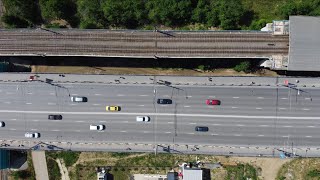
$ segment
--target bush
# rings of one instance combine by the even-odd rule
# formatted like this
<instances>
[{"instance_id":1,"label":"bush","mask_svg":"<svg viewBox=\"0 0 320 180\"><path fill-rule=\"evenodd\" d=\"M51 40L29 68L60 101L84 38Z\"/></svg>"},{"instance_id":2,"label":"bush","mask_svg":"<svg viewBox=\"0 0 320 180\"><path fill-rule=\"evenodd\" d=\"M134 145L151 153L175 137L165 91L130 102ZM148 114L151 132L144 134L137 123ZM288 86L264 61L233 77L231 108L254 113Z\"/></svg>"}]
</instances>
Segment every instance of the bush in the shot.
<instances>
[{"instance_id":1,"label":"bush","mask_svg":"<svg viewBox=\"0 0 320 180\"><path fill-rule=\"evenodd\" d=\"M320 177L320 170L315 169L310 171L309 171L307 175L307 176L312 177Z\"/></svg>"},{"instance_id":2,"label":"bush","mask_svg":"<svg viewBox=\"0 0 320 180\"><path fill-rule=\"evenodd\" d=\"M54 159L59 158L63 159L65 164L67 167L71 166L78 160L80 153L78 152L73 152L67 151L69 152L63 151L59 152L48 152L48 156Z\"/></svg>"},{"instance_id":3,"label":"bush","mask_svg":"<svg viewBox=\"0 0 320 180\"><path fill-rule=\"evenodd\" d=\"M247 73L250 72L250 67L251 65L249 61L244 61L234 67L233 69L238 72L242 71Z\"/></svg>"},{"instance_id":4,"label":"bush","mask_svg":"<svg viewBox=\"0 0 320 180\"><path fill-rule=\"evenodd\" d=\"M25 170L20 170L22 171L16 171L12 173L12 176L16 179L30 179L32 175L29 171Z\"/></svg>"},{"instance_id":5,"label":"bush","mask_svg":"<svg viewBox=\"0 0 320 180\"><path fill-rule=\"evenodd\" d=\"M56 161L50 158L47 158L47 163L48 169L49 179L52 180L57 180L61 179L61 175L59 167Z\"/></svg>"}]
</instances>

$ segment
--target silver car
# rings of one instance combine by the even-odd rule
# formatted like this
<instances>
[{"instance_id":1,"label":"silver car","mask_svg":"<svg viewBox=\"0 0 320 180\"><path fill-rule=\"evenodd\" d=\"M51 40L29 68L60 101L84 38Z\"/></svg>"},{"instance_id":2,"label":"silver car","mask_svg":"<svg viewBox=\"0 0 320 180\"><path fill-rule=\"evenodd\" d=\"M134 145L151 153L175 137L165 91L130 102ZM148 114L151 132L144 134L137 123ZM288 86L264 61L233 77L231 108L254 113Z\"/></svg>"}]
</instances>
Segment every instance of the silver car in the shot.
<instances>
[{"instance_id":1,"label":"silver car","mask_svg":"<svg viewBox=\"0 0 320 180\"><path fill-rule=\"evenodd\" d=\"M74 102L87 102L88 101L87 97L75 96L71 96L71 101Z\"/></svg>"},{"instance_id":2,"label":"silver car","mask_svg":"<svg viewBox=\"0 0 320 180\"><path fill-rule=\"evenodd\" d=\"M101 131L105 129L105 126L103 125L90 125L90 130L92 130Z\"/></svg>"},{"instance_id":3,"label":"silver car","mask_svg":"<svg viewBox=\"0 0 320 180\"><path fill-rule=\"evenodd\" d=\"M34 132L36 133L26 132L25 135L26 138L39 138L40 137L40 133Z\"/></svg>"},{"instance_id":4,"label":"silver car","mask_svg":"<svg viewBox=\"0 0 320 180\"><path fill-rule=\"evenodd\" d=\"M148 116L137 116L136 119L137 122L149 122L150 121L150 117Z\"/></svg>"}]
</instances>

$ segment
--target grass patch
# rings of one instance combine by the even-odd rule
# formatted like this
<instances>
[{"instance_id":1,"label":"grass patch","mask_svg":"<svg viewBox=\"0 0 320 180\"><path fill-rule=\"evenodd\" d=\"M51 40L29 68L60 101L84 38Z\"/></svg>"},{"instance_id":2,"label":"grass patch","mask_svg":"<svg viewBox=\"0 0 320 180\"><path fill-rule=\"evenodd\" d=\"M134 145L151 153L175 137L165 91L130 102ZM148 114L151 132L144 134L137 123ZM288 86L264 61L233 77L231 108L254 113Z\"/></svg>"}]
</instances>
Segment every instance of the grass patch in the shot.
<instances>
[{"instance_id":1,"label":"grass patch","mask_svg":"<svg viewBox=\"0 0 320 180\"><path fill-rule=\"evenodd\" d=\"M49 180L59 180L61 179L61 175L59 167L56 161L53 159L49 157L47 157L47 166L48 168Z\"/></svg>"},{"instance_id":2,"label":"grass patch","mask_svg":"<svg viewBox=\"0 0 320 180\"><path fill-rule=\"evenodd\" d=\"M27 154L27 158L28 168L25 170L19 171L15 171L11 173L11 175L15 180L24 179L32 180L36 180L35 172L33 164L31 155L31 151L30 150Z\"/></svg>"},{"instance_id":3,"label":"grass patch","mask_svg":"<svg viewBox=\"0 0 320 180\"><path fill-rule=\"evenodd\" d=\"M227 171L227 175L226 179L235 179L239 180L244 179L248 179L257 180L257 173L256 169L252 166L248 164L240 164L236 166L230 166L226 167Z\"/></svg>"},{"instance_id":4,"label":"grass patch","mask_svg":"<svg viewBox=\"0 0 320 180\"><path fill-rule=\"evenodd\" d=\"M131 154L130 153L122 152L113 152L109 154L112 155L110 156L117 158L122 158L127 157Z\"/></svg>"},{"instance_id":5,"label":"grass patch","mask_svg":"<svg viewBox=\"0 0 320 180\"><path fill-rule=\"evenodd\" d=\"M65 151L61 151L59 152L46 152L47 155L53 159L57 159L58 158L63 159L66 166L66 167L70 167L71 166L78 160L80 153L80 152Z\"/></svg>"}]
</instances>

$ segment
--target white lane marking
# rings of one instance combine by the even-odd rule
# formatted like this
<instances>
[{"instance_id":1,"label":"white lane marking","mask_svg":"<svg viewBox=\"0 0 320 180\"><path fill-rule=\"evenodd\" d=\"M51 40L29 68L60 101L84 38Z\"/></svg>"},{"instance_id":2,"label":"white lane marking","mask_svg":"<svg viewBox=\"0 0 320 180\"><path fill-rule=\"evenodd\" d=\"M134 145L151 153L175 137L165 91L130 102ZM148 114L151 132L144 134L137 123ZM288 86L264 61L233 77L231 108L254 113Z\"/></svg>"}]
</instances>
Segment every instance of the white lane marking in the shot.
<instances>
[{"instance_id":1,"label":"white lane marking","mask_svg":"<svg viewBox=\"0 0 320 180\"><path fill-rule=\"evenodd\" d=\"M259 137L263 137L265 135L258 135Z\"/></svg>"},{"instance_id":2,"label":"white lane marking","mask_svg":"<svg viewBox=\"0 0 320 180\"><path fill-rule=\"evenodd\" d=\"M183 106L186 107L191 107L189 106Z\"/></svg>"},{"instance_id":3,"label":"white lane marking","mask_svg":"<svg viewBox=\"0 0 320 180\"><path fill-rule=\"evenodd\" d=\"M287 138L290 136L283 136L281 137Z\"/></svg>"},{"instance_id":4,"label":"white lane marking","mask_svg":"<svg viewBox=\"0 0 320 180\"><path fill-rule=\"evenodd\" d=\"M146 105L139 105L137 106L142 106L142 107Z\"/></svg>"},{"instance_id":5,"label":"white lane marking","mask_svg":"<svg viewBox=\"0 0 320 180\"><path fill-rule=\"evenodd\" d=\"M220 134L210 134L213 136L218 136Z\"/></svg>"},{"instance_id":6,"label":"white lane marking","mask_svg":"<svg viewBox=\"0 0 320 180\"><path fill-rule=\"evenodd\" d=\"M80 130L75 130L75 132L80 132Z\"/></svg>"},{"instance_id":7,"label":"white lane marking","mask_svg":"<svg viewBox=\"0 0 320 180\"><path fill-rule=\"evenodd\" d=\"M50 92L50 95L55 95L55 93L54 92Z\"/></svg>"},{"instance_id":8,"label":"white lane marking","mask_svg":"<svg viewBox=\"0 0 320 180\"><path fill-rule=\"evenodd\" d=\"M232 107L232 109L235 109L239 107L237 107Z\"/></svg>"},{"instance_id":9,"label":"white lane marking","mask_svg":"<svg viewBox=\"0 0 320 180\"><path fill-rule=\"evenodd\" d=\"M211 125L218 126L222 124L220 124L213 124Z\"/></svg>"},{"instance_id":10,"label":"white lane marking","mask_svg":"<svg viewBox=\"0 0 320 180\"><path fill-rule=\"evenodd\" d=\"M310 100L312 98L305 98L305 100Z\"/></svg>"},{"instance_id":11,"label":"white lane marking","mask_svg":"<svg viewBox=\"0 0 320 180\"><path fill-rule=\"evenodd\" d=\"M93 104L93 106L97 106L101 104Z\"/></svg>"},{"instance_id":12,"label":"white lane marking","mask_svg":"<svg viewBox=\"0 0 320 180\"><path fill-rule=\"evenodd\" d=\"M9 95L10 94L15 94L11 92L7 92L5 93Z\"/></svg>"},{"instance_id":13,"label":"white lane marking","mask_svg":"<svg viewBox=\"0 0 320 180\"><path fill-rule=\"evenodd\" d=\"M263 108L258 107L255 109L260 110Z\"/></svg>"},{"instance_id":14,"label":"white lane marking","mask_svg":"<svg viewBox=\"0 0 320 180\"><path fill-rule=\"evenodd\" d=\"M3 103L10 104L12 103L7 101Z\"/></svg>"},{"instance_id":15,"label":"white lane marking","mask_svg":"<svg viewBox=\"0 0 320 180\"><path fill-rule=\"evenodd\" d=\"M50 131L54 131L57 132L61 130L52 130Z\"/></svg>"},{"instance_id":16,"label":"white lane marking","mask_svg":"<svg viewBox=\"0 0 320 180\"><path fill-rule=\"evenodd\" d=\"M173 124L173 122L166 122L169 124Z\"/></svg>"},{"instance_id":17,"label":"white lane marking","mask_svg":"<svg viewBox=\"0 0 320 180\"><path fill-rule=\"evenodd\" d=\"M187 98L191 98L193 96L187 96Z\"/></svg>"},{"instance_id":18,"label":"white lane marking","mask_svg":"<svg viewBox=\"0 0 320 180\"><path fill-rule=\"evenodd\" d=\"M284 126L282 127L288 127L286 128L292 127L294 126Z\"/></svg>"},{"instance_id":19,"label":"white lane marking","mask_svg":"<svg viewBox=\"0 0 320 180\"><path fill-rule=\"evenodd\" d=\"M53 103L49 102L48 105L56 105L56 103Z\"/></svg>"},{"instance_id":20,"label":"white lane marking","mask_svg":"<svg viewBox=\"0 0 320 180\"><path fill-rule=\"evenodd\" d=\"M188 133L186 134L194 135L194 133Z\"/></svg>"},{"instance_id":21,"label":"white lane marking","mask_svg":"<svg viewBox=\"0 0 320 180\"><path fill-rule=\"evenodd\" d=\"M33 131L37 131L37 129L30 129Z\"/></svg>"},{"instance_id":22,"label":"white lane marking","mask_svg":"<svg viewBox=\"0 0 320 180\"><path fill-rule=\"evenodd\" d=\"M16 121L18 119L12 119L10 120Z\"/></svg>"},{"instance_id":23,"label":"white lane marking","mask_svg":"<svg viewBox=\"0 0 320 180\"><path fill-rule=\"evenodd\" d=\"M85 122L83 121L74 121L77 122Z\"/></svg>"},{"instance_id":24,"label":"white lane marking","mask_svg":"<svg viewBox=\"0 0 320 180\"><path fill-rule=\"evenodd\" d=\"M170 134L172 132L165 132L166 134Z\"/></svg>"},{"instance_id":25,"label":"white lane marking","mask_svg":"<svg viewBox=\"0 0 320 180\"><path fill-rule=\"evenodd\" d=\"M286 108L278 108L282 110L288 109Z\"/></svg>"},{"instance_id":26,"label":"white lane marking","mask_svg":"<svg viewBox=\"0 0 320 180\"><path fill-rule=\"evenodd\" d=\"M171 97L168 95L163 95L163 97Z\"/></svg>"},{"instance_id":27,"label":"white lane marking","mask_svg":"<svg viewBox=\"0 0 320 180\"><path fill-rule=\"evenodd\" d=\"M215 98L217 96L208 96L211 98Z\"/></svg>"},{"instance_id":28,"label":"white lane marking","mask_svg":"<svg viewBox=\"0 0 320 180\"><path fill-rule=\"evenodd\" d=\"M76 96L79 94L72 94L70 95Z\"/></svg>"},{"instance_id":29,"label":"white lane marking","mask_svg":"<svg viewBox=\"0 0 320 180\"><path fill-rule=\"evenodd\" d=\"M119 131L125 133L128 131Z\"/></svg>"},{"instance_id":30,"label":"white lane marking","mask_svg":"<svg viewBox=\"0 0 320 180\"><path fill-rule=\"evenodd\" d=\"M307 138L311 138L313 136L304 136Z\"/></svg>"},{"instance_id":31,"label":"white lane marking","mask_svg":"<svg viewBox=\"0 0 320 180\"><path fill-rule=\"evenodd\" d=\"M104 123L107 121L98 121Z\"/></svg>"},{"instance_id":32,"label":"white lane marking","mask_svg":"<svg viewBox=\"0 0 320 180\"><path fill-rule=\"evenodd\" d=\"M26 103L27 105L31 105L33 103Z\"/></svg>"},{"instance_id":33,"label":"white lane marking","mask_svg":"<svg viewBox=\"0 0 320 180\"><path fill-rule=\"evenodd\" d=\"M160 105L163 107L169 106L167 105Z\"/></svg>"},{"instance_id":34,"label":"white lane marking","mask_svg":"<svg viewBox=\"0 0 320 180\"><path fill-rule=\"evenodd\" d=\"M287 99L289 98L287 98L280 98L284 100Z\"/></svg>"},{"instance_id":35,"label":"white lane marking","mask_svg":"<svg viewBox=\"0 0 320 180\"><path fill-rule=\"evenodd\" d=\"M303 110L308 111L311 109L304 108Z\"/></svg>"},{"instance_id":36,"label":"white lane marking","mask_svg":"<svg viewBox=\"0 0 320 180\"><path fill-rule=\"evenodd\" d=\"M17 130L12 128L11 128L10 130Z\"/></svg>"},{"instance_id":37,"label":"white lane marking","mask_svg":"<svg viewBox=\"0 0 320 180\"><path fill-rule=\"evenodd\" d=\"M126 95L120 94L116 95L119 96L124 96Z\"/></svg>"},{"instance_id":38,"label":"white lane marking","mask_svg":"<svg viewBox=\"0 0 320 180\"><path fill-rule=\"evenodd\" d=\"M138 95L143 97L144 96L150 96L148 95Z\"/></svg>"},{"instance_id":39,"label":"white lane marking","mask_svg":"<svg viewBox=\"0 0 320 180\"><path fill-rule=\"evenodd\" d=\"M176 113L178 114L172 113L149 113L137 112L133 113L125 112L118 112L115 114L120 115L128 115L126 116L138 115L145 114L143 115L154 116L156 115L161 116L173 116L173 115L181 117L204 117L225 118L230 118L251 119L276 119L274 118L282 119L309 120L319 120L320 118L315 116L311 117L307 117L287 116L256 116L236 115L223 115L203 114L182 114ZM107 115L114 114L114 112L82 112L84 111L78 112L71 112L51 111L29 111L9 110L0 110L0 113L16 113L37 114L66 114L87 115Z\"/></svg>"},{"instance_id":40,"label":"white lane marking","mask_svg":"<svg viewBox=\"0 0 320 180\"><path fill-rule=\"evenodd\" d=\"M314 126L308 126L306 127L312 128L316 127Z\"/></svg>"},{"instance_id":41,"label":"white lane marking","mask_svg":"<svg viewBox=\"0 0 320 180\"><path fill-rule=\"evenodd\" d=\"M32 95L34 93L31 92L26 93Z\"/></svg>"},{"instance_id":42,"label":"white lane marking","mask_svg":"<svg viewBox=\"0 0 320 180\"><path fill-rule=\"evenodd\" d=\"M143 131L143 133L149 133L149 131Z\"/></svg>"},{"instance_id":43,"label":"white lane marking","mask_svg":"<svg viewBox=\"0 0 320 180\"><path fill-rule=\"evenodd\" d=\"M243 136L240 134L234 134L234 136Z\"/></svg>"},{"instance_id":44,"label":"white lane marking","mask_svg":"<svg viewBox=\"0 0 320 180\"><path fill-rule=\"evenodd\" d=\"M238 99L240 97L233 97L234 99Z\"/></svg>"},{"instance_id":45,"label":"white lane marking","mask_svg":"<svg viewBox=\"0 0 320 180\"><path fill-rule=\"evenodd\" d=\"M93 94L97 96L102 95L100 94Z\"/></svg>"},{"instance_id":46,"label":"white lane marking","mask_svg":"<svg viewBox=\"0 0 320 180\"><path fill-rule=\"evenodd\" d=\"M245 125L239 124L236 125L239 126L243 126Z\"/></svg>"},{"instance_id":47,"label":"white lane marking","mask_svg":"<svg viewBox=\"0 0 320 180\"><path fill-rule=\"evenodd\" d=\"M264 99L264 97L256 97L259 99Z\"/></svg>"},{"instance_id":48,"label":"white lane marking","mask_svg":"<svg viewBox=\"0 0 320 180\"><path fill-rule=\"evenodd\" d=\"M258 125L261 127L268 127L270 125Z\"/></svg>"},{"instance_id":49,"label":"white lane marking","mask_svg":"<svg viewBox=\"0 0 320 180\"><path fill-rule=\"evenodd\" d=\"M197 124L195 123L188 123L191 124Z\"/></svg>"},{"instance_id":50,"label":"white lane marking","mask_svg":"<svg viewBox=\"0 0 320 180\"><path fill-rule=\"evenodd\" d=\"M31 121L37 122L40 120L33 120Z\"/></svg>"},{"instance_id":51,"label":"white lane marking","mask_svg":"<svg viewBox=\"0 0 320 180\"><path fill-rule=\"evenodd\" d=\"M72 106L78 105L76 104L69 104Z\"/></svg>"}]
</instances>

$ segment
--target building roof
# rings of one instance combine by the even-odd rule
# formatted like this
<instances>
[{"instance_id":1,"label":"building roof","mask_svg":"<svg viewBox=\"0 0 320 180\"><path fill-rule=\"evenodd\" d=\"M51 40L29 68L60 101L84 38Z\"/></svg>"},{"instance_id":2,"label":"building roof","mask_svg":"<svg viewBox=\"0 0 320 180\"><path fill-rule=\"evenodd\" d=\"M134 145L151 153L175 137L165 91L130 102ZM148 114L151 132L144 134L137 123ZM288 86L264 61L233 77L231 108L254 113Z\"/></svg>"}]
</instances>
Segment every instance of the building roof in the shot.
<instances>
[{"instance_id":1,"label":"building roof","mask_svg":"<svg viewBox=\"0 0 320 180\"><path fill-rule=\"evenodd\" d=\"M320 53L319 49L320 45L320 35L319 31L320 27L320 17L302 16L290 16L290 24L289 29L290 33L289 38L289 56L288 69L286 70L293 71L320 71Z\"/></svg>"},{"instance_id":2,"label":"building roof","mask_svg":"<svg viewBox=\"0 0 320 180\"><path fill-rule=\"evenodd\" d=\"M202 180L203 175L202 174L202 170L198 168L184 168L183 171L183 180Z\"/></svg>"}]
</instances>

